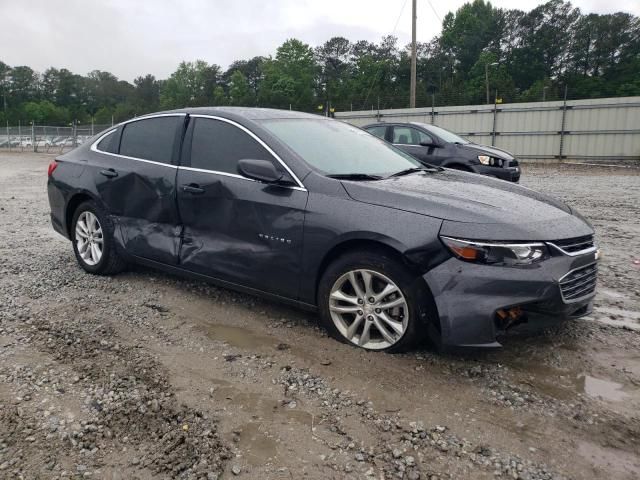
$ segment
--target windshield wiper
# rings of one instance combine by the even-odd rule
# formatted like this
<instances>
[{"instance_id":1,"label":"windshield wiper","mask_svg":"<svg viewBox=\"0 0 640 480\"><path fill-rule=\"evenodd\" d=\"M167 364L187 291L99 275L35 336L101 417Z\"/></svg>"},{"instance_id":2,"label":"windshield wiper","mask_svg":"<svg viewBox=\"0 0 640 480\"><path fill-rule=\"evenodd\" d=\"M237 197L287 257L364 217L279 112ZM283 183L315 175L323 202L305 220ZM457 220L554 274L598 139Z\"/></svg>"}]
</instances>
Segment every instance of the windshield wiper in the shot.
<instances>
[{"instance_id":1,"label":"windshield wiper","mask_svg":"<svg viewBox=\"0 0 640 480\"><path fill-rule=\"evenodd\" d=\"M377 175L368 174L360 173L349 173L345 174L337 174L327 175L327 177L335 179L352 180L356 180L356 181L360 180L364 181L371 180L380 180L384 177Z\"/></svg>"},{"instance_id":2,"label":"windshield wiper","mask_svg":"<svg viewBox=\"0 0 640 480\"><path fill-rule=\"evenodd\" d=\"M426 166L422 167L415 167L402 170L393 174L388 177L389 178L407 175L409 174L423 171L427 172L436 172L443 171L442 167L432 166Z\"/></svg>"}]
</instances>

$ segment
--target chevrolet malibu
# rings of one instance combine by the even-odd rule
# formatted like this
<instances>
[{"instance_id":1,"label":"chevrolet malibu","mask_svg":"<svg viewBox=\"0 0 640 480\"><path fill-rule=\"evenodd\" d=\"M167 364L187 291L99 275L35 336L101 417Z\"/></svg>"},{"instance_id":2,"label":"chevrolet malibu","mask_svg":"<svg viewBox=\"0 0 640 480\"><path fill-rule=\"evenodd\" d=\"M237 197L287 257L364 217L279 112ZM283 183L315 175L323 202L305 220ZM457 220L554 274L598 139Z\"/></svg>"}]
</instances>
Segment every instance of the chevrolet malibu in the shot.
<instances>
[{"instance_id":1,"label":"chevrolet malibu","mask_svg":"<svg viewBox=\"0 0 640 480\"><path fill-rule=\"evenodd\" d=\"M505 331L521 329L524 322L537 327L590 313L596 288L597 252L592 226L576 211L557 200L511 183L469 173L427 166L392 145L353 126L318 116L287 111L246 108L194 108L148 115L117 125L49 164L48 192L53 228L71 241L78 264L89 274L115 275L130 263L138 263L318 311L321 323L336 339L369 350L400 351L429 336L438 347L459 346L495 347Z\"/></svg>"}]
</instances>

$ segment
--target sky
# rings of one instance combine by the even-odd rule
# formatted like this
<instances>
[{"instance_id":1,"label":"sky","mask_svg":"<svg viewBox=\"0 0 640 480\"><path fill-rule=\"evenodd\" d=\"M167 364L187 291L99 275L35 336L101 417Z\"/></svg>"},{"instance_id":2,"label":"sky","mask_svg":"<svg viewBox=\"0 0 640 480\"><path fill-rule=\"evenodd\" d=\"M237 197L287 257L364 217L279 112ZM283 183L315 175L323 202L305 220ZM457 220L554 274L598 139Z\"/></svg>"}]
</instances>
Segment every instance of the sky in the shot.
<instances>
[{"instance_id":1,"label":"sky","mask_svg":"<svg viewBox=\"0 0 640 480\"><path fill-rule=\"evenodd\" d=\"M51 66L68 69L75 73L84 74L96 69L108 71L125 80L131 81L137 76L150 73L159 78L167 78L176 68L180 61L200 59L226 67L235 60L274 54L277 47L289 38L295 37L315 47L334 36L343 36L351 40L379 41L382 36L394 33L402 46L409 43L411 36L411 0L54 0L0 0L0 60L12 66L27 65L41 72ZM417 41L427 42L440 33L442 16L464 4L466 0L417 0ZM640 0L573 0L573 4L584 12L605 13L624 11L640 16ZM530 10L543 1L532 0L495 0L491 3L496 7Z\"/></svg>"}]
</instances>

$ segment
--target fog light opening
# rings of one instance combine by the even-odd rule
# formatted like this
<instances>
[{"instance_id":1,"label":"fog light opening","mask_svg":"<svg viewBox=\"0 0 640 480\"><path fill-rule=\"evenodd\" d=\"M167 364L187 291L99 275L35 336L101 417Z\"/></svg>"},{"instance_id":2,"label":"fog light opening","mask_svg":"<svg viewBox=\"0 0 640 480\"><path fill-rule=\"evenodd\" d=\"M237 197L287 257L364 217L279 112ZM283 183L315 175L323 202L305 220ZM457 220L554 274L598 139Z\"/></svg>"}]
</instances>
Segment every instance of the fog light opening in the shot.
<instances>
[{"instance_id":1,"label":"fog light opening","mask_svg":"<svg viewBox=\"0 0 640 480\"><path fill-rule=\"evenodd\" d=\"M518 306L505 309L500 309L496 311L496 316L499 328L505 331L517 325L527 322L527 315L520 306Z\"/></svg>"}]
</instances>

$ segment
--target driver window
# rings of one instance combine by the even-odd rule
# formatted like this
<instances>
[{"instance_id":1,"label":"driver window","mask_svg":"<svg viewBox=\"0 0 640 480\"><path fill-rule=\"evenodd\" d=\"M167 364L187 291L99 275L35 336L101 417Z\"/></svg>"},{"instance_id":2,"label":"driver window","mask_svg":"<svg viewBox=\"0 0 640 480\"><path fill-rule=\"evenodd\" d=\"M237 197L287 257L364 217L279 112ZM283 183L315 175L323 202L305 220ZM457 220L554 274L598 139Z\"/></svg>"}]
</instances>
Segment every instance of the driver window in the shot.
<instances>
[{"instance_id":1,"label":"driver window","mask_svg":"<svg viewBox=\"0 0 640 480\"><path fill-rule=\"evenodd\" d=\"M237 164L240 159L252 159L273 161L272 155L252 137L234 125L219 120L203 118L195 118L191 143L191 157L190 166L211 171L235 174L239 174Z\"/></svg>"},{"instance_id":2,"label":"driver window","mask_svg":"<svg viewBox=\"0 0 640 480\"><path fill-rule=\"evenodd\" d=\"M427 143L433 143L433 139L427 134L419 130L415 130L418 136L418 144Z\"/></svg>"},{"instance_id":3,"label":"driver window","mask_svg":"<svg viewBox=\"0 0 640 480\"><path fill-rule=\"evenodd\" d=\"M412 136L411 129L406 127L394 127L393 132L393 144L412 144Z\"/></svg>"},{"instance_id":4,"label":"driver window","mask_svg":"<svg viewBox=\"0 0 640 480\"><path fill-rule=\"evenodd\" d=\"M403 145L420 145L421 142L431 142L431 138L426 134L414 128L406 127L394 127L393 132L393 143Z\"/></svg>"}]
</instances>

